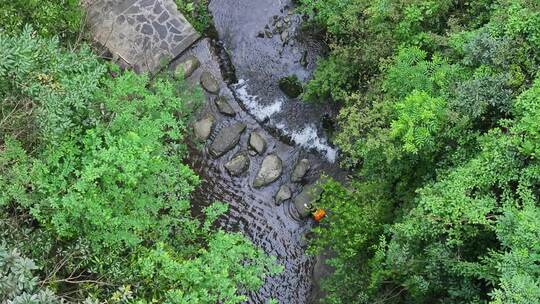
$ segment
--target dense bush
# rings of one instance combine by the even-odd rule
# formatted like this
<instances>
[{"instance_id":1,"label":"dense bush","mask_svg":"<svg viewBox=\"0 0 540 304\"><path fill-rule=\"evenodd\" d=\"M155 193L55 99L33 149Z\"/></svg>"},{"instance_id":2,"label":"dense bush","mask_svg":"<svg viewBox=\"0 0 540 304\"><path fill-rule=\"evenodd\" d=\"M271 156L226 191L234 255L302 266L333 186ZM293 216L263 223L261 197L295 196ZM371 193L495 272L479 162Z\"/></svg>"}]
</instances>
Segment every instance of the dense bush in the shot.
<instances>
[{"instance_id":1,"label":"dense bush","mask_svg":"<svg viewBox=\"0 0 540 304\"><path fill-rule=\"evenodd\" d=\"M346 188L334 182L327 184L328 195L323 195L321 204L330 210L328 220L316 229L316 237L312 243L312 250L332 250L335 256L329 261L337 270L327 281L328 303L540 303L538 262L540 243L538 239L539 189L538 141L540 96L538 74L540 47L538 40L540 7L536 1L489 0L468 2L456 1L381 1L339 0L335 1L301 0L299 10L311 16L311 20L326 30L331 53L319 66L304 95L308 99L331 98L342 106L338 117L340 129L334 139L343 153L342 163L351 170L352 182Z\"/></svg>"},{"instance_id":2,"label":"dense bush","mask_svg":"<svg viewBox=\"0 0 540 304\"><path fill-rule=\"evenodd\" d=\"M49 290L45 289L40 290L38 287L38 278L33 276L33 271L38 268L33 261L22 257L16 249L9 251L0 245L0 302L11 304L33 303L40 304L49 304L60 303L56 296Z\"/></svg>"},{"instance_id":3,"label":"dense bush","mask_svg":"<svg viewBox=\"0 0 540 304\"><path fill-rule=\"evenodd\" d=\"M4 32L4 34L19 34L26 24L33 24L39 34L46 37L58 36L62 41L69 42L74 41L82 30L81 26L84 22L84 16L78 0L16 0L8 1L4 0L0 2L0 32Z\"/></svg>"},{"instance_id":4,"label":"dense bush","mask_svg":"<svg viewBox=\"0 0 540 304\"><path fill-rule=\"evenodd\" d=\"M9 233L0 233L0 240L16 246L42 266L42 285L56 291L59 297L81 301L85 299L115 303L216 303L238 303L245 300L244 292L260 288L266 275L280 271L271 259L240 234L229 234L214 228L214 221L227 210L226 205L216 203L205 209L200 219L191 215L190 195L200 180L183 161L186 154L185 137L188 121L202 98L200 89L193 90L181 83L174 83L165 75L158 75L152 81L146 76L118 70L101 62L84 46L76 52L65 51L56 39L42 38L27 27L19 36L0 34L0 52L5 59L0 67L0 97L7 110L1 112L3 136L0 142L0 227L9 229Z\"/></svg>"},{"instance_id":5,"label":"dense bush","mask_svg":"<svg viewBox=\"0 0 540 304\"><path fill-rule=\"evenodd\" d=\"M38 136L50 138L56 138L67 130L80 129L87 123L84 116L88 108L87 101L97 89L100 80L106 72L105 66L99 63L96 57L92 55L89 48L85 46L76 52L66 52L60 46L57 38L43 38L35 33L32 28L27 26L23 30L20 35L0 35L0 55L3 59L0 63L0 93L2 112L0 127L2 134L10 134L29 145L34 144Z\"/></svg>"}]
</instances>

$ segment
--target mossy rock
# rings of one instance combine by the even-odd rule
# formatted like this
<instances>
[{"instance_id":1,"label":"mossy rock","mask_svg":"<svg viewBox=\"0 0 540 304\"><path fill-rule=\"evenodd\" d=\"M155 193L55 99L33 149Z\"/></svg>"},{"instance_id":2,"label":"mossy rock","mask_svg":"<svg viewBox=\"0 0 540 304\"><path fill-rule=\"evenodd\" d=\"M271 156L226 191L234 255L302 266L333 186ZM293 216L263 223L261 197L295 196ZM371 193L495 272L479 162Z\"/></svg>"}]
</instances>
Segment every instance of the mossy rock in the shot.
<instances>
[{"instance_id":1,"label":"mossy rock","mask_svg":"<svg viewBox=\"0 0 540 304\"><path fill-rule=\"evenodd\" d=\"M299 96L303 91L303 88L301 83L295 74L290 76L284 77L279 80L279 88L290 98L295 98Z\"/></svg>"}]
</instances>

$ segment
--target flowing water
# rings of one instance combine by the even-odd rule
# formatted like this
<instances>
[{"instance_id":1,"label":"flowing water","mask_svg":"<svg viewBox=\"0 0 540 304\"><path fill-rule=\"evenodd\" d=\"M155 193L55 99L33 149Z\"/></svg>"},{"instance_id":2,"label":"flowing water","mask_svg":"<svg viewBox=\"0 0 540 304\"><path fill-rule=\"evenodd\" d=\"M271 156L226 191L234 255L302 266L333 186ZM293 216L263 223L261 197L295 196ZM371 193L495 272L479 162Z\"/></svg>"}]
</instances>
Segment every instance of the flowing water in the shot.
<instances>
[{"instance_id":1,"label":"flowing water","mask_svg":"<svg viewBox=\"0 0 540 304\"><path fill-rule=\"evenodd\" d=\"M215 96L207 94L210 101L205 104L202 115L211 115L217 119L208 143L216 136L216 130L236 122L243 122L248 126L236 147L220 158L211 158L205 144L194 144L190 146L190 164L204 181L193 197L195 205L204 206L214 201L222 201L229 204L229 213L221 218L219 225L226 230L242 232L266 253L276 256L279 263L286 267L280 275L268 278L260 290L250 293L248 303L264 303L273 298L284 304L300 304L315 302L313 269L316 259L306 255L306 242L304 237L314 224L311 219L298 219L290 200L278 206L274 202L274 197L281 184L292 184L293 197L301 191L303 186L315 182L322 173L341 179L344 173L335 164L338 151L326 141L321 125L322 115L335 113L329 105L310 105L295 99L289 99L278 89L278 79L295 73L302 82L310 78L316 59L325 50L322 44L299 31L300 17L292 13L290 1L262 0L213 0L210 4L218 40L205 39L198 43L179 60L194 53L199 59L202 67L190 79L195 82L203 69L211 71L221 82L220 95L226 96L237 113L234 117L222 116L211 101ZM239 177L231 177L224 168L224 164L236 153L247 149L249 133L254 130L261 131L268 143L266 155L275 152L283 161L283 173L277 181L259 190L251 186L264 156L250 156L250 166L247 173ZM288 42L284 44L279 33L263 38L257 37L268 23L271 32L274 20L288 20ZM303 158L310 159L311 169L302 183L290 183L290 174L297 161Z\"/></svg>"}]
</instances>

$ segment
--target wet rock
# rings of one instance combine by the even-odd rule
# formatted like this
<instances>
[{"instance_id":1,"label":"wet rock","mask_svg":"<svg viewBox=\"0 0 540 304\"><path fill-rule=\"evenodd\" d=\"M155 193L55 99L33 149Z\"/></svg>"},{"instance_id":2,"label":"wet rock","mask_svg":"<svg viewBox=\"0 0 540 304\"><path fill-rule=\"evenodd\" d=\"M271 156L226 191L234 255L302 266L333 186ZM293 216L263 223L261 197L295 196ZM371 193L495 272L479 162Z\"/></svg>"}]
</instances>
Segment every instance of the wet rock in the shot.
<instances>
[{"instance_id":1,"label":"wet rock","mask_svg":"<svg viewBox=\"0 0 540 304\"><path fill-rule=\"evenodd\" d=\"M174 74L177 79L190 77L196 69L200 67L200 62L197 57L193 56L190 56L187 58L181 63L176 67Z\"/></svg>"},{"instance_id":2,"label":"wet rock","mask_svg":"<svg viewBox=\"0 0 540 304\"><path fill-rule=\"evenodd\" d=\"M291 175L291 181L294 182L298 182L302 181L302 180L306 174L310 169L310 163L308 159L302 159L295 166Z\"/></svg>"},{"instance_id":3,"label":"wet rock","mask_svg":"<svg viewBox=\"0 0 540 304\"><path fill-rule=\"evenodd\" d=\"M287 185L282 185L278 191L275 197L275 201L276 205L280 205L283 202L291 198L292 196L292 192L289 186Z\"/></svg>"},{"instance_id":4,"label":"wet rock","mask_svg":"<svg viewBox=\"0 0 540 304\"><path fill-rule=\"evenodd\" d=\"M234 176L238 176L245 172L249 167L250 163L250 161L249 157L246 152L242 152L237 154L230 160L224 165L226 169L229 173L230 174Z\"/></svg>"},{"instance_id":5,"label":"wet rock","mask_svg":"<svg viewBox=\"0 0 540 304\"><path fill-rule=\"evenodd\" d=\"M268 185L276 180L281 176L282 172L282 160L276 155L271 154L265 157L263 161L260 169L254 181L253 186L257 188Z\"/></svg>"},{"instance_id":6,"label":"wet rock","mask_svg":"<svg viewBox=\"0 0 540 304\"><path fill-rule=\"evenodd\" d=\"M314 202L318 200L322 191L321 185L319 181L318 182L305 187L304 188L301 193L297 195L294 199L294 206L297 211L301 217L306 217L310 215L310 208Z\"/></svg>"},{"instance_id":7,"label":"wet rock","mask_svg":"<svg viewBox=\"0 0 540 304\"><path fill-rule=\"evenodd\" d=\"M222 128L217 134L210 146L209 151L212 156L217 158L221 156L233 148L238 144L241 135L245 129L246 125L242 123L236 123L230 126Z\"/></svg>"},{"instance_id":8,"label":"wet rock","mask_svg":"<svg viewBox=\"0 0 540 304\"><path fill-rule=\"evenodd\" d=\"M305 67L309 66L308 65L307 55L308 55L307 51L304 51L300 60L300 64Z\"/></svg>"},{"instance_id":9,"label":"wet rock","mask_svg":"<svg viewBox=\"0 0 540 304\"><path fill-rule=\"evenodd\" d=\"M213 117L208 116L194 123L193 127L194 129L194 133L197 139L202 140L207 140L211 132L214 121Z\"/></svg>"},{"instance_id":10,"label":"wet rock","mask_svg":"<svg viewBox=\"0 0 540 304\"><path fill-rule=\"evenodd\" d=\"M215 94L219 93L220 88L219 84L214 75L208 71L204 71L201 75L200 80L201 85L206 91L210 93Z\"/></svg>"},{"instance_id":11,"label":"wet rock","mask_svg":"<svg viewBox=\"0 0 540 304\"><path fill-rule=\"evenodd\" d=\"M214 101L219 112L225 115L230 116L235 116L236 112L225 97L223 96L218 96Z\"/></svg>"},{"instance_id":12,"label":"wet rock","mask_svg":"<svg viewBox=\"0 0 540 304\"><path fill-rule=\"evenodd\" d=\"M280 37L281 37L282 42L286 43L289 39L289 33L288 31L284 31L282 32Z\"/></svg>"},{"instance_id":13,"label":"wet rock","mask_svg":"<svg viewBox=\"0 0 540 304\"><path fill-rule=\"evenodd\" d=\"M266 142L266 141L261 133L257 131L253 131L250 135L249 142L250 147L256 152L261 155L265 152L267 143Z\"/></svg>"},{"instance_id":14,"label":"wet rock","mask_svg":"<svg viewBox=\"0 0 540 304\"><path fill-rule=\"evenodd\" d=\"M279 81L279 88L290 98L295 98L299 96L303 91L302 85L301 84L296 75L292 75L290 76L281 78Z\"/></svg>"},{"instance_id":15,"label":"wet rock","mask_svg":"<svg viewBox=\"0 0 540 304\"><path fill-rule=\"evenodd\" d=\"M265 36L265 32L263 31L259 31L257 35L258 38L264 38Z\"/></svg>"}]
</instances>

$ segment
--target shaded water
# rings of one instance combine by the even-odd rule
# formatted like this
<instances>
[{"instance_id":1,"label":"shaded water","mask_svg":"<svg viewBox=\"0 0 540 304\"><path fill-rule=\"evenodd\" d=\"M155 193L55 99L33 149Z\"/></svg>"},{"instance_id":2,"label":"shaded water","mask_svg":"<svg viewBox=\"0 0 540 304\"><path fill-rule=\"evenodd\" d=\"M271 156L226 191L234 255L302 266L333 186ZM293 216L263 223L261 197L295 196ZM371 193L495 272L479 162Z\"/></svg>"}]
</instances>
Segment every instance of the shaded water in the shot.
<instances>
[{"instance_id":1,"label":"shaded water","mask_svg":"<svg viewBox=\"0 0 540 304\"><path fill-rule=\"evenodd\" d=\"M208 101L200 115L211 115L217 119L208 143L212 141L220 128L239 121L248 125L238 145L222 157L215 159L209 155L207 144L191 144L190 149L190 165L204 181L195 193L193 200L196 205L204 206L216 201L229 203L229 213L220 219L219 225L228 231L240 231L266 252L277 257L278 262L286 268L282 274L268 278L261 290L249 294L249 303L265 303L272 298L286 304L312 303L313 278L312 274L315 259L306 255L306 244L304 237L314 224L310 219L300 219L296 216L290 200L278 206L274 202L274 197L281 184L291 184L293 197L301 191L303 186L314 182L323 173L339 178L343 177L343 173L333 161L337 151L326 142L320 123L322 115L334 112L328 105L315 106L289 99L279 90L277 83L280 77L296 74L302 81L308 79L311 75L316 57L324 49L318 42L303 38L284 46L278 34L271 38L258 38L256 34L272 21L274 15L291 16L291 37L300 21L298 17L288 14L284 7L292 5L287 1L257 0L213 0L210 5L219 39L219 43L229 55L236 74L237 83L226 83L222 77L221 60L214 43L207 39L201 41L179 59L194 54L201 60L201 66L189 80L196 82L202 70L210 70L220 81L220 95L226 96L237 113L235 117L221 116L213 103L214 95L207 94ZM250 156L250 169L240 177L231 177L224 168L224 164L236 153L247 149L249 135L254 129L262 132L268 144L265 155ZM253 188L252 184L264 156L272 153L277 154L283 161L283 174L277 181L260 189ZM302 184L290 183L290 174L297 160L308 157L312 167ZM299 62L305 51L308 52L307 67Z\"/></svg>"}]
</instances>

